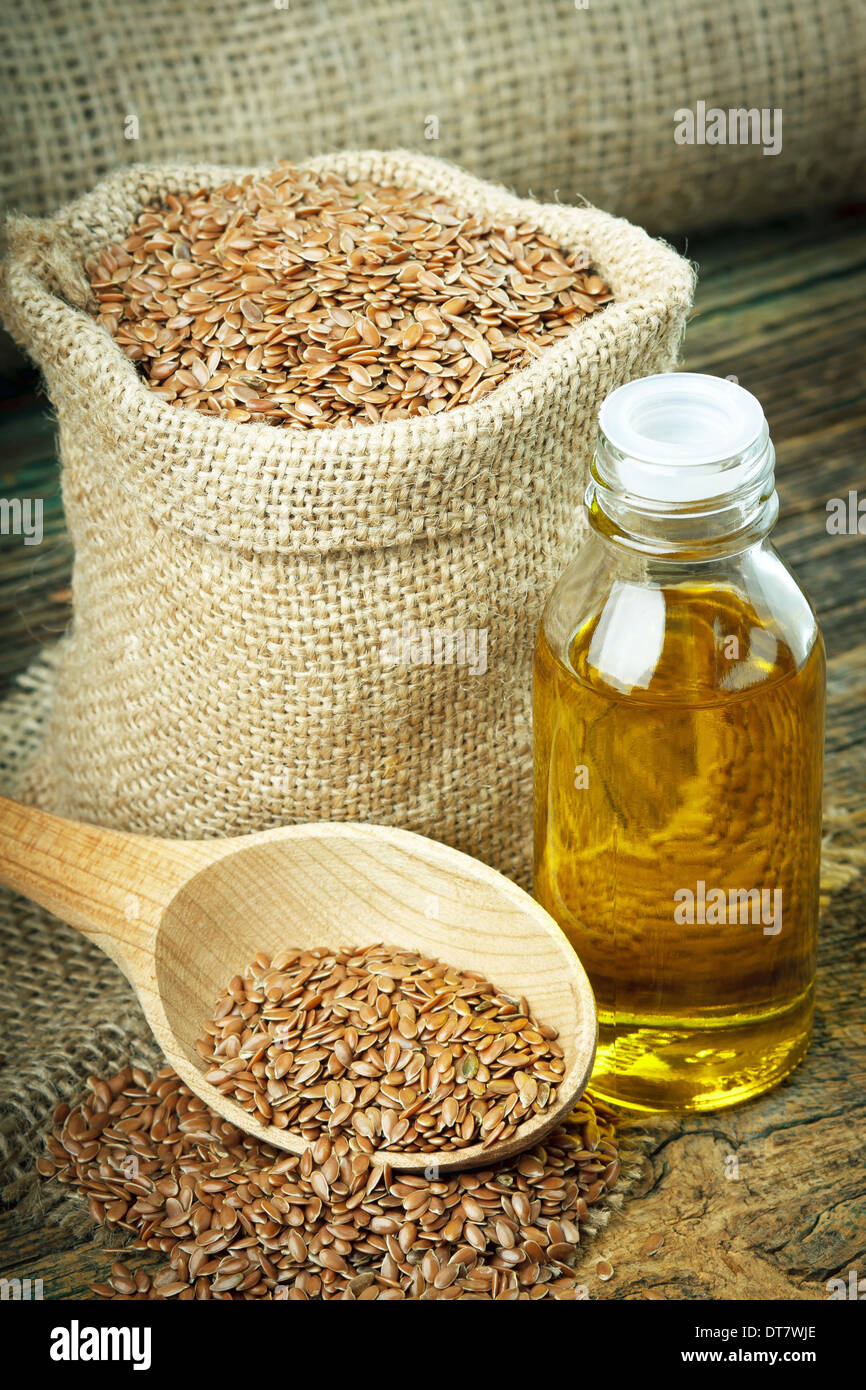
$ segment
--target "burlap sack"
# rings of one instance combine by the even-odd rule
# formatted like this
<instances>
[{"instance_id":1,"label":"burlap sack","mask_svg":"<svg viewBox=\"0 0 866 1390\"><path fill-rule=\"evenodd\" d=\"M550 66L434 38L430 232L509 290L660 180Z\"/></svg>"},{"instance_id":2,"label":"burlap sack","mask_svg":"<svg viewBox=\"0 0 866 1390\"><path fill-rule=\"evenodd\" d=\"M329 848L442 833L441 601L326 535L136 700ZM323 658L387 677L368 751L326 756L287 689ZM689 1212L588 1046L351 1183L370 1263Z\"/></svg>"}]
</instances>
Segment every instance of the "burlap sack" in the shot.
<instances>
[{"instance_id":1,"label":"burlap sack","mask_svg":"<svg viewBox=\"0 0 866 1390\"><path fill-rule=\"evenodd\" d=\"M476 174L541 198L591 202L665 234L862 196L866 164L866 39L862 0L837 0L819 7L800 0L727 0L542 0L398 0L164 0L108 5L102 0L42 0L5 7L0 65L7 137L0 144L0 195L22 211L44 213L87 189L120 163L175 161L256 164L343 148L404 146L457 161ZM702 103L719 108L783 109L782 152L766 157L759 146L675 144L675 112Z\"/></svg>"},{"instance_id":2,"label":"burlap sack","mask_svg":"<svg viewBox=\"0 0 866 1390\"><path fill-rule=\"evenodd\" d=\"M123 232L143 202L239 173L211 168L141 169L116 176L50 220L13 222L1 304L12 332L41 366L60 422L64 501L75 550L73 629L64 652L55 707L43 745L19 785L19 795L63 814L109 826L173 836L236 834L277 823L326 819L385 822L433 835L528 883L531 835L530 658L540 607L577 542L579 511L600 402L621 381L673 365L690 299L693 273L685 261L641 231L597 211L522 202L437 161L400 153L363 153L313 160L316 167L432 189L513 222L529 217L568 247L586 246L617 299L480 402L436 416L348 430L306 431L224 421L168 404L150 392L107 334L84 311L89 292L81 263L95 248ZM433 633L447 635L439 664ZM416 629L428 634L413 645L403 643Z\"/></svg>"}]
</instances>

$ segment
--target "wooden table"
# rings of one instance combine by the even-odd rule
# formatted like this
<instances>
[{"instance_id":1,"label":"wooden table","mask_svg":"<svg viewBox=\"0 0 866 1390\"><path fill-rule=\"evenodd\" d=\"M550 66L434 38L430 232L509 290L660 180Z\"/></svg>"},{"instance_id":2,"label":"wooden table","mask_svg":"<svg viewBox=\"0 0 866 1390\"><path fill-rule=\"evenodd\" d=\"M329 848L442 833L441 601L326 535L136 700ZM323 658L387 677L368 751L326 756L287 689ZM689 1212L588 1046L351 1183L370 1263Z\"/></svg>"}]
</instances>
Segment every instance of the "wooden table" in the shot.
<instances>
[{"instance_id":1,"label":"wooden table","mask_svg":"<svg viewBox=\"0 0 866 1390\"><path fill-rule=\"evenodd\" d=\"M852 215L821 224L792 223L680 245L700 266L700 283L685 352L686 368L735 377L763 401L776 447L781 513L775 539L818 608L830 658L825 802L827 825L825 896L814 1046L803 1064L775 1093L740 1108L686 1121L668 1119L623 1127L623 1138L643 1155L635 1183L600 1239L589 1248L581 1270L591 1297L694 1299L826 1299L828 1279L866 1268L866 1016L863 999L866 972L866 797L866 535L828 535L826 502L856 489L866 501L866 356L866 232ZM0 554L0 690L68 620L69 549L57 493L54 427L44 400L24 395L0 407L2 494L46 497L46 545L34 547L27 575ZM46 1297L83 1297L91 1280L105 1276L105 1257L91 1241L9 1214L0 1231L0 1271L44 1279ZM601 1284L593 1266L602 1254L614 1265L614 1277ZM648 1237L661 1234L665 1244L651 1257L640 1253Z\"/></svg>"}]
</instances>

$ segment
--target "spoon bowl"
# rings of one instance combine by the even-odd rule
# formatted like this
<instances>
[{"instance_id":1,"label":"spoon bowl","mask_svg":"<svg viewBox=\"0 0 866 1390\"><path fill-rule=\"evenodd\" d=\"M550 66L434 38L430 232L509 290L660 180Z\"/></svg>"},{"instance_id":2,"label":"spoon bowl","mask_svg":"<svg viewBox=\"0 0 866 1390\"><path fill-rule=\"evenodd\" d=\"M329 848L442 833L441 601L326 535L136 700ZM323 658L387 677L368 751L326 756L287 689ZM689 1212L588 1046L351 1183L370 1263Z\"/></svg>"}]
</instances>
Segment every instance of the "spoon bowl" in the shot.
<instances>
[{"instance_id":1,"label":"spoon bowl","mask_svg":"<svg viewBox=\"0 0 866 1390\"><path fill-rule=\"evenodd\" d=\"M307 1145L301 1135L266 1124L205 1080L205 1064L194 1047L217 999L231 979L261 952L390 943L483 975L510 995L526 998L536 1019L557 1028L566 1068L554 1102L544 1114L531 1116L507 1141L432 1152L378 1150L373 1157L401 1172L421 1172L434 1161L440 1172L492 1164L539 1142L573 1107L587 1085L594 1058L597 1032L594 999L581 964L555 922L530 896L500 874L463 853L413 833L384 826L322 823L285 827L226 840L168 841L111 831L63 820L0 798L0 878L84 932L116 961L134 986L147 1020L171 1067L209 1107L241 1129L289 1152L301 1153Z\"/></svg>"}]
</instances>

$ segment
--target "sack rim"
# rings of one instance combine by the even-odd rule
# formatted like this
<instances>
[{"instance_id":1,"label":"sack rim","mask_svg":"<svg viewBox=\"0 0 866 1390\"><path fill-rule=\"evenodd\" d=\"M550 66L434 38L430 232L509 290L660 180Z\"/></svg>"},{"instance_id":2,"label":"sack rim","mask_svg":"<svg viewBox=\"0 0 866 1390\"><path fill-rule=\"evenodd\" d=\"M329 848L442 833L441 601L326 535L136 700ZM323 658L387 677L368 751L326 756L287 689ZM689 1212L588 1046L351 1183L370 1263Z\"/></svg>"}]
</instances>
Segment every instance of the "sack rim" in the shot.
<instances>
[{"instance_id":1,"label":"sack rim","mask_svg":"<svg viewBox=\"0 0 866 1390\"><path fill-rule=\"evenodd\" d=\"M273 167L199 164L139 164L117 171L46 219L11 216L0 303L15 334L45 372L60 418L71 375L80 393L111 404L98 426L108 453L123 457L118 480L164 524L201 534L205 522L191 492L199 476L194 466L177 470L176 449L214 456L235 455L236 494L224 502L222 486L207 528L208 538L264 551L297 550L301 531L314 522L319 535L312 548L322 550L323 530L337 530L341 547L352 537L364 544L411 539L420 533L454 533L472 524L476 507L467 507L467 490L484 493L485 514L510 509L514 480L494 466L494 456L544 413L573 426L582 385L599 407L598 365L604 363L606 392L630 377L653 346L675 333L674 357L696 279L692 266L667 245L630 223L587 205L535 202L434 157L401 150L366 150L320 155L297 166L358 179L404 182L512 221L530 220L572 249L586 249L599 273L610 283L616 298L476 402L421 418L312 430L209 416L155 396L117 344L85 307L89 290L82 262L99 246L121 235L158 189L178 192L229 181ZM276 505L289 529L285 548L271 523L265 538L262 526ZM398 514L385 517L374 501L389 480ZM66 252L67 291L80 302L72 303L57 290L57 255ZM107 227L106 204L116 204L115 227ZM61 380L49 359L62 348ZM627 354L618 350L621 336L628 337Z\"/></svg>"}]
</instances>

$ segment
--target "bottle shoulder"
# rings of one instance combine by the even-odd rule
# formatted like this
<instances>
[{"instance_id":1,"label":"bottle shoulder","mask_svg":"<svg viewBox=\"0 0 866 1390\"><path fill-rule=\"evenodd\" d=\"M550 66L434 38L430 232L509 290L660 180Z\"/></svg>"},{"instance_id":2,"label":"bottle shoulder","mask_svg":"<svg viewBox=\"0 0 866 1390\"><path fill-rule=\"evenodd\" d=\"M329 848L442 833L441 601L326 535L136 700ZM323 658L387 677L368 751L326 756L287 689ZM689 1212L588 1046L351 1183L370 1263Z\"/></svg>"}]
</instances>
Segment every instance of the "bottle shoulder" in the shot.
<instances>
[{"instance_id":1,"label":"bottle shoulder","mask_svg":"<svg viewBox=\"0 0 866 1390\"><path fill-rule=\"evenodd\" d=\"M740 554L690 567L656 563L633 555L621 555L610 544L592 536L555 585L542 617L538 642L554 660L581 681L616 696L690 703L744 698L759 687L794 677L807 663L823 684L824 660L823 644L814 611L799 583L776 550L765 541Z\"/></svg>"}]
</instances>

